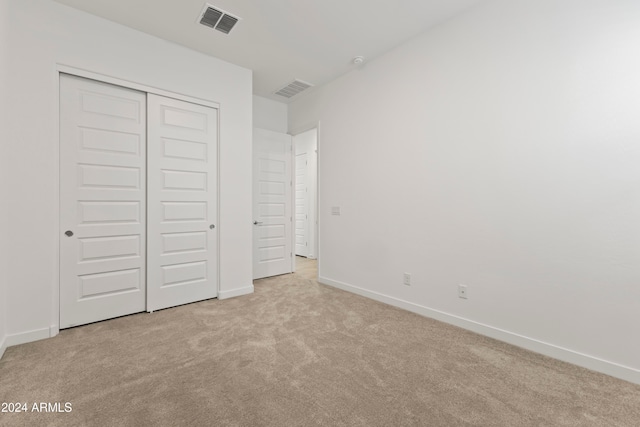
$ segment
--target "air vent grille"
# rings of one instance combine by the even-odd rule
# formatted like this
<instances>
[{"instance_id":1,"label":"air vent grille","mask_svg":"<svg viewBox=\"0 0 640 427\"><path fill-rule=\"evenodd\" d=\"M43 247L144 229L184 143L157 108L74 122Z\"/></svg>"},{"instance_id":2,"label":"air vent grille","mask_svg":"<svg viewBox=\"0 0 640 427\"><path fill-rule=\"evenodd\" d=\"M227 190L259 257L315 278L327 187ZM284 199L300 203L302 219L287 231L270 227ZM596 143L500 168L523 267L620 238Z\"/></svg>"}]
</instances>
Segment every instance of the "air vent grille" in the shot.
<instances>
[{"instance_id":1,"label":"air vent grille","mask_svg":"<svg viewBox=\"0 0 640 427\"><path fill-rule=\"evenodd\" d=\"M296 95L305 90L313 86L312 84L302 81L298 80L294 80L294 81L283 87L274 93L277 95L282 96L286 98L291 98Z\"/></svg>"},{"instance_id":2,"label":"air vent grille","mask_svg":"<svg viewBox=\"0 0 640 427\"><path fill-rule=\"evenodd\" d=\"M221 18L216 27L215 28L220 31L226 34L227 34L231 31L238 21L238 19L230 15L226 14L224 14Z\"/></svg>"},{"instance_id":3,"label":"air vent grille","mask_svg":"<svg viewBox=\"0 0 640 427\"><path fill-rule=\"evenodd\" d=\"M214 28L220 19L224 14L220 11L210 7L207 7L200 21L201 24Z\"/></svg>"},{"instance_id":4,"label":"air vent grille","mask_svg":"<svg viewBox=\"0 0 640 427\"><path fill-rule=\"evenodd\" d=\"M206 4L200 16L199 23L206 26L213 28L228 35L240 19L211 5Z\"/></svg>"}]
</instances>

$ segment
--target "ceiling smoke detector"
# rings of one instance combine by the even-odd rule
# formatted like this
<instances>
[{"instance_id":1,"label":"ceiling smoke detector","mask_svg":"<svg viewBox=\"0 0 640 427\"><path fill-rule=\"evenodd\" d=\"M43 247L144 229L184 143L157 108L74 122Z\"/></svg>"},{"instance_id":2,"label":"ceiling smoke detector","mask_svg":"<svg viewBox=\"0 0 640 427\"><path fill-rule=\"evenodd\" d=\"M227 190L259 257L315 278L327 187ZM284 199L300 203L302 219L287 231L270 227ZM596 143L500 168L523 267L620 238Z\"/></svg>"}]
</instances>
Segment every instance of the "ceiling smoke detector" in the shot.
<instances>
[{"instance_id":1,"label":"ceiling smoke detector","mask_svg":"<svg viewBox=\"0 0 640 427\"><path fill-rule=\"evenodd\" d=\"M296 95L305 90L306 90L314 85L297 79L292 82L276 91L275 94L287 98L291 98Z\"/></svg>"},{"instance_id":2,"label":"ceiling smoke detector","mask_svg":"<svg viewBox=\"0 0 640 427\"><path fill-rule=\"evenodd\" d=\"M229 34L239 20L239 18L230 14L215 6L206 3L203 9L199 16L198 22L203 25L213 28L226 34Z\"/></svg>"},{"instance_id":3,"label":"ceiling smoke detector","mask_svg":"<svg viewBox=\"0 0 640 427\"><path fill-rule=\"evenodd\" d=\"M364 61L364 57L362 56L355 56L352 61L354 63L352 64L358 65L362 64Z\"/></svg>"}]
</instances>

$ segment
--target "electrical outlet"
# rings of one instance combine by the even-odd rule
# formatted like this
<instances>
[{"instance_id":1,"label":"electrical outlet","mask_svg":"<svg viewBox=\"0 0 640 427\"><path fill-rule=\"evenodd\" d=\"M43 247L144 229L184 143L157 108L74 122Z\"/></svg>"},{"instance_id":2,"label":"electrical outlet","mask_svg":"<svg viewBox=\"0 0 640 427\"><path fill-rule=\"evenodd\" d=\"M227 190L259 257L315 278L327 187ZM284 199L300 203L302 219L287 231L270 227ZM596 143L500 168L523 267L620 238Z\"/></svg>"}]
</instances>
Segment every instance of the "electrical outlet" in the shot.
<instances>
[{"instance_id":1,"label":"electrical outlet","mask_svg":"<svg viewBox=\"0 0 640 427\"><path fill-rule=\"evenodd\" d=\"M403 281L404 285L409 286L411 285L411 274L409 273L404 273L403 277Z\"/></svg>"},{"instance_id":2,"label":"electrical outlet","mask_svg":"<svg viewBox=\"0 0 640 427\"><path fill-rule=\"evenodd\" d=\"M463 299L467 299L468 297L468 292L467 285L459 284L458 287L458 297Z\"/></svg>"}]
</instances>

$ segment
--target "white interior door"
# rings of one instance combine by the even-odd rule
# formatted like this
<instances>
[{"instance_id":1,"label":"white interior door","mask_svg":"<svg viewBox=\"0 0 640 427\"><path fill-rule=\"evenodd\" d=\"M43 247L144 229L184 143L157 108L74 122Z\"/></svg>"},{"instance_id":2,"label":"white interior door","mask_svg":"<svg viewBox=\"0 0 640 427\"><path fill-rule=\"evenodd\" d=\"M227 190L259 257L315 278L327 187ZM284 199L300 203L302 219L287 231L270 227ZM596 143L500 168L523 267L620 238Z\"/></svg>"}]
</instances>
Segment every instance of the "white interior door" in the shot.
<instances>
[{"instance_id":1,"label":"white interior door","mask_svg":"<svg viewBox=\"0 0 640 427\"><path fill-rule=\"evenodd\" d=\"M150 311L216 297L217 293L217 234L217 109L181 101L148 93L148 271L147 290L149 295L147 309Z\"/></svg>"},{"instance_id":2,"label":"white interior door","mask_svg":"<svg viewBox=\"0 0 640 427\"><path fill-rule=\"evenodd\" d=\"M317 171L317 130L315 128L293 136L293 143L296 154L296 254L302 255L312 259L316 259L318 254L317 239ZM304 182L305 193L301 193L302 189L301 182ZM307 246L302 246L304 241Z\"/></svg>"},{"instance_id":3,"label":"white interior door","mask_svg":"<svg viewBox=\"0 0 640 427\"><path fill-rule=\"evenodd\" d=\"M138 312L145 310L145 165L146 161L145 146L146 118L144 93L68 75L60 75L60 224L60 327L65 328Z\"/></svg>"},{"instance_id":4,"label":"white interior door","mask_svg":"<svg viewBox=\"0 0 640 427\"><path fill-rule=\"evenodd\" d=\"M278 133L260 129L254 129L253 148L253 184L254 238L253 275L255 279L293 272L292 197L291 193L292 185L292 140L290 135Z\"/></svg>"},{"instance_id":5,"label":"white interior door","mask_svg":"<svg viewBox=\"0 0 640 427\"><path fill-rule=\"evenodd\" d=\"M296 255L307 257L309 252L308 243L309 217L309 199L307 178L308 174L308 154L304 152L295 156L295 237L295 251Z\"/></svg>"}]
</instances>

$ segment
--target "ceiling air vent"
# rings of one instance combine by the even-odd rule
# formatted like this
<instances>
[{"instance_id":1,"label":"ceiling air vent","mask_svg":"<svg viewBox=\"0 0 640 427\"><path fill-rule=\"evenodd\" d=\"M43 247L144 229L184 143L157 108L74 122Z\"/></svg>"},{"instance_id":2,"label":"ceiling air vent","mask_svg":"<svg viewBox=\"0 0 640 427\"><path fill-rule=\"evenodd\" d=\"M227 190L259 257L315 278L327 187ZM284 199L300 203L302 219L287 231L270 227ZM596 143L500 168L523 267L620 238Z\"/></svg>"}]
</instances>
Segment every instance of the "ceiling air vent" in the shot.
<instances>
[{"instance_id":1,"label":"ceiling air vent","mask_svg":"<svg viewBox=\"0 0 640 427\"><path fill-rule=\"evenodd\" d=\"M239 20L240 19L218 8L208 4L206 4L200 16L199 23L206 26L213 28L226 34L229 34Z\"/></svg>"},{"instance_id":2,"label":"ceiling air vent","mask_svg":"<svg viewBox=\"0 0 640 427\"><path fill-rule=\"evenodd\" d=\"M233 28L238 21L238 19L230 15L226 14L224 14L220 19L218 23L214 28L226 34L228 34Z\"/></svg>"},{"instance_id":3,"label":"ceiling air vent","mask_svg":"<svg viewBox=\"0 0 640 427\"><path fill-rule=\"evenodd\" d=\"M282 96L286 98L291 98L296 95L305 90L313 86L312 84L308 83L298 80L294 80L294 81L283 87L274 93L277 95Z\"/></svg>"}]
</instances>

